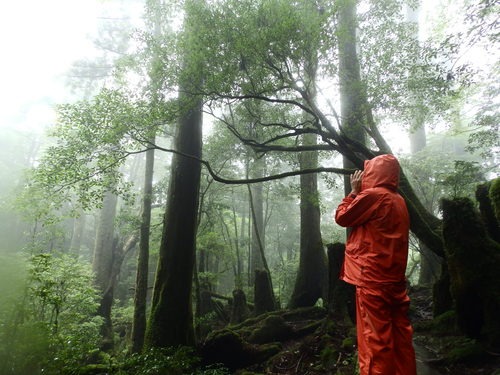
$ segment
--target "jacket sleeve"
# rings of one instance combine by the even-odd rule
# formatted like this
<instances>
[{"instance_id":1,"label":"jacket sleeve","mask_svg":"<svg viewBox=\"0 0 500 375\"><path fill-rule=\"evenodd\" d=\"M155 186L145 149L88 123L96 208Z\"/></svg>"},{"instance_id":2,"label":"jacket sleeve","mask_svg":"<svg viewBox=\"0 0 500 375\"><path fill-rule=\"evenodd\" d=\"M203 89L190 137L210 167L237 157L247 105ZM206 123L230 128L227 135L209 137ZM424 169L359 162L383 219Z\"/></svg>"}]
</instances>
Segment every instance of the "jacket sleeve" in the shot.
<instances>
[{"instance_id":1,"label":"jacket sleeve","mask_svg":"<svg viewBox=\"0 0 500 375\"><path fill-rule=\"evenodd\" d=\"M377 208L377 203L379 199L378 195L372 194L368 191L363 191L354 198L350 195L344 198L338 207L335 214L335 219L336 223L343 227L352 227L360 225L371 219Z\"/></svg>"}]
</instances>

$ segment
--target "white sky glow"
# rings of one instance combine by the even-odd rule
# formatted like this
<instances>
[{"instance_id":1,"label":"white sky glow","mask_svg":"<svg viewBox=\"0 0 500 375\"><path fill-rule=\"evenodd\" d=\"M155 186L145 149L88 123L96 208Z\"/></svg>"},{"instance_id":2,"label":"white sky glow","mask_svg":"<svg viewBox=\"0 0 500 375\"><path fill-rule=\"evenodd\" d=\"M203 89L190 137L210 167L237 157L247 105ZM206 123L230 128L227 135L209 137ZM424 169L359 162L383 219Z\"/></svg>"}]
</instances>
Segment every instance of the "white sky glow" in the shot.
<instances>
[{"instance_id":1,"label":"white sky glow","mask_svg":"<svg viewBox=\"0 0 500 375\"><path fill-rule=\"evenodd\" d=\"M0 91L0 127L32 128L38 121L42 125L52 121L53 114L49 107L51 102L65 99L65 91L62 76L69 68L72 62L89 54L93 49L92 44L87 36L96 26L98 2L94 0L81 1L77 0L17 0L15 1L3 1L0 5L0 44L2 52L0 68L0 80L2 87ZM23 122L19 121L20 116L27 119Z\"/></svg>"}]
</instances>

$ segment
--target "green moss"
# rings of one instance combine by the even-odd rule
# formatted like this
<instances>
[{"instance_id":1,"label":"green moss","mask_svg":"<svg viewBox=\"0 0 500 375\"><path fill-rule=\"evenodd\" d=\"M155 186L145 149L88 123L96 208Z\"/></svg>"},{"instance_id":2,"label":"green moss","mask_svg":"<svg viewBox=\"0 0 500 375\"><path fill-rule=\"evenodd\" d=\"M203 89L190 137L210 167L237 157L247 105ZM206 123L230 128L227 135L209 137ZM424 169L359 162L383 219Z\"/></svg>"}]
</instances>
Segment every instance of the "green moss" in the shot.
<instances>
[{"instance_id":1,"label":"green moss","mask_svg":"<svg viewBox=\"0 0 500 375\"><path fill-rule=\"evenodd\" d=\"M325 308L318 306L314 306L312 307L306 307L295 309L282 313L284 319L288 321L294 321L306 319L321 319L325 317L327 312Z\"/></svg>"},{"instance_id":2,"label":"green moss","mask_svg":"<svg viewBox=\"0 0 500 375\"><path fill-rule=\"evenodd\" d=\"M342 341L341 348L344 350L353 350L354 347L356 343L354 337L347 337Z\"/></svg>"},{"instance_id":3,"label":"green moss","mask_svg":"<svg viewBox=\"0 0 500 375\"><path fill-rule=\"evenodd\" d=\"M489 197L491 201L495 215L499 223L500 221L500 177L491 181L491 183L489 191Z\"/></svg>"},{"instance_id":4,"label":"green moss","mask_svg":"<svg viewBox=\"0 0 500 375\"><path fill-rule=\"evenodd\" d=\"M451 334L455 334L457 332L456 323L456 312L453 310L449 310L430 321L420 322L414 325L415 331L421 331L430 332L435 335Z\"/></svg>"},{"instance_id":5,"label":"green moss","mask_svg":"<svg viewBox=\"0 0 500 375\"><path fill-rule=\"evenodd\" d=\"M252 343L262 343L280 341L290 338L293 332L292 327L287 324L282 317L278 316L268 316L264 321L262 326L255 329L249 337L248 341Z\"/></svg>"},{"instance_id":6,"label":"green moss","mask_svg":"<svg viewBox=\"0 0 500 375\"><path fill-rule=\"evenodd\" d=\"M278 343L272 343L261 345L258 348L255 354L255 359L254 363L264 362L273 356L277 354L282 350L282 346L281 343L277 342Z\"/></svg>"},{"instance_id":7,"label":"green moss","mask_svg":"<svg viewBox=\"0 0 500 375\"><path fill-rule=\"evenodd\" d=\"M484 349L483 346L474 340L468 340L461 343L449 351L447 358L448 363L476 363L485 361L487 358L487 354Z\"/></svg>"},{"instance_id":8,"label":"green moss","mask_svg":"<svg viewBox=\"0 0 500 375\"><path fill-rule=\"evenodd\" d=\"M294 337L301 337L305 336L314 332L320 327L323 325L323 321L312 321L312 322L306 325L301 328L295 330Z\"/></svg>"},{"instance_id":9,"label":"green moss","mask_svg":"<svg viewBox=\"0 0 500 375\"><path fill-rule=\"evenodd\" d=\"M266 319L267 317L276 315L280 315L281 312L275 312L277 311L273 312L270 312L262 314L256 317L249 318L238 324L234 325L230 325L231 329L234 330L239 330L245 327L251 327Z\"/></svg>"},{"instance_id":10,"label":"green moss","mask_svg":"<svg viewBox=\"0 0 500 375\"><path fill-rule=\"evenodd\" d=\"M338 351L334 349L332 345L329 345L324 347L320 353L320 356L322 364L327 368L332 367L338 359L339 353Z\"/></svg>"},{"instance_id":11,"label":"green moss","mask_svg":"<svg viewBox=\"0 0 500 375\"><path fill-rule=\"evenodd\" d=\"M108 373L110 372L110 369L108 365L98 364L89 364L87 365L82 367L77 370L76 374L81 375L98 375Z\"/></svg>"}]
</instances>

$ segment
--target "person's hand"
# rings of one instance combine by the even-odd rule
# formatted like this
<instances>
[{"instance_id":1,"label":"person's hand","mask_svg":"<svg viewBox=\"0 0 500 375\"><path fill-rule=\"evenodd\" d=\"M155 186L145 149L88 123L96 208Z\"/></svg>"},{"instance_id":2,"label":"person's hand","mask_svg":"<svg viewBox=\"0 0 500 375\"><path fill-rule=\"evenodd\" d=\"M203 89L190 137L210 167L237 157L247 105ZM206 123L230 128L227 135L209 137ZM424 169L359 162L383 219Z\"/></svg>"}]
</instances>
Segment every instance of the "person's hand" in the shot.
<instances>
[{"instance_id":1,"label":"person's hand","mask_svg":"<svg viewBox=\"0 0 500 375\"><path fill-rule=\"evenodd\" d=\"M352 174L350 175L351 193L352 194L358 194L361 190L361 184L363 175L363 171L359 170L357 170Z\"/></svg>"}]
</instances>

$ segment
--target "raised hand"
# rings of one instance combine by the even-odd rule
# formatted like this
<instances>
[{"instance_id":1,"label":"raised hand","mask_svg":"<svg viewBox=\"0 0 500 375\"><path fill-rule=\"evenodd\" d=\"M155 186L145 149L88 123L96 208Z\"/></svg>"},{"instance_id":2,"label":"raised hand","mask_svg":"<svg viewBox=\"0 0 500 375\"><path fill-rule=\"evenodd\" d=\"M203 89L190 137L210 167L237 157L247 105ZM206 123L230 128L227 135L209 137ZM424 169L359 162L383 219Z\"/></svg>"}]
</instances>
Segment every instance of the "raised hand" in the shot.
<instances>
[{"instance_id":1,"label":"raised hand","mask_svg":"<svg viewBox=\"0 0 500 375\"><path fill-rule=\"evenodd\" d=\"M361 190L361 184L363 175L363 171L359 170L357 170L352 174L350 175L351 193L352 194L358 194Z\"/></svg>"}]
</instances>

